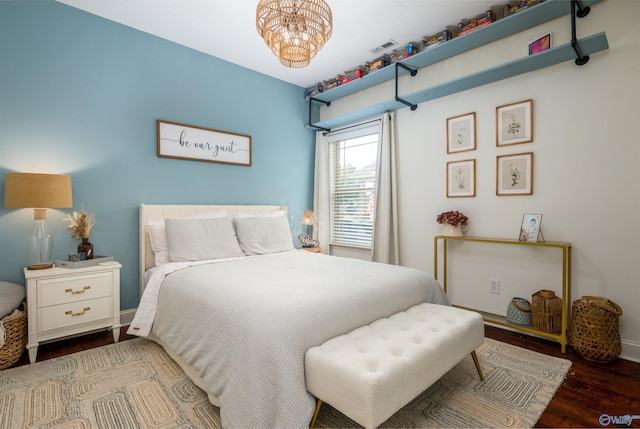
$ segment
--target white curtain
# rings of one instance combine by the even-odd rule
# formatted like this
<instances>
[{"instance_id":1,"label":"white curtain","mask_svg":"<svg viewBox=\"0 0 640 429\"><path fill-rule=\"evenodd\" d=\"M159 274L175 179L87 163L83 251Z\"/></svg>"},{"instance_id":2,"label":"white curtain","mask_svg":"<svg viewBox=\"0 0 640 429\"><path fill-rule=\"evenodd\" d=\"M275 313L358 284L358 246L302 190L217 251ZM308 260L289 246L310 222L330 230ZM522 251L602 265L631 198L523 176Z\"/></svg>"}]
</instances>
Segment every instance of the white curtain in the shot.
<instances>
[{"instance_id":1,"label":"white curtain","mask_svg":"<svg viewBox=\"0 0 640 429\"><path fill-rule=\"evenodd\" d=\"M327 133L319 130L316 134L315 169L314 172L314 217L313 238L319 241L319 245L324 253L329 254L330 228L330 179L329 174L330 170L329 161L329 147Z\"/></svg>"},{"instance_id":2,"label":"white curtain","mask_svg":"<svg viewBox=\"0 0 640 429\"><path fill-rule=\"evenodd\" d=\"M373 240L371 252L372 261L399 265L399 260L397 196L396 151L397 140L396 135L395 112L388 112L383 115L381 134L377 166L375 201L375 209L373 233Z\"/></svg>"}]
</instances>

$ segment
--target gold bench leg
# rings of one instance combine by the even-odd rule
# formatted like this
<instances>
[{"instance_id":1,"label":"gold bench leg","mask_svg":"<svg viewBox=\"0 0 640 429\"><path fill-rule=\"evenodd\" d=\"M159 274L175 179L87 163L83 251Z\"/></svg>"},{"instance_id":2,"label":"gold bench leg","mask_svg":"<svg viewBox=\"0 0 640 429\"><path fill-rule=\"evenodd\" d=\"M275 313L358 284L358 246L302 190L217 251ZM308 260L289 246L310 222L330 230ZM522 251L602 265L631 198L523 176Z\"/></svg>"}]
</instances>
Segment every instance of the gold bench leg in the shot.
<instances>
[{"instance_id":1,"label":"gold bench leg","mask_svg":"<svg viewBox=\"0 0 640 429\"><path fill-rule=\"evenodd\" d=\"M484 381L484 377L479 362L477 355L475 351L474 350L471 354L472 357L481 381Z\"/></svg>"},{"instance_id":2,"label":"gold bench leg","mask_svg":"<svg viewBox=\"0 0 640 429\"><path fill-rule=\"evenodd\" d=\"M323 403L323 401L319 399L317 399L317 403L315 411L313 417L309 426L310 429L313 429L318 415L320 410Z\"/></svg>"}]
</instances>

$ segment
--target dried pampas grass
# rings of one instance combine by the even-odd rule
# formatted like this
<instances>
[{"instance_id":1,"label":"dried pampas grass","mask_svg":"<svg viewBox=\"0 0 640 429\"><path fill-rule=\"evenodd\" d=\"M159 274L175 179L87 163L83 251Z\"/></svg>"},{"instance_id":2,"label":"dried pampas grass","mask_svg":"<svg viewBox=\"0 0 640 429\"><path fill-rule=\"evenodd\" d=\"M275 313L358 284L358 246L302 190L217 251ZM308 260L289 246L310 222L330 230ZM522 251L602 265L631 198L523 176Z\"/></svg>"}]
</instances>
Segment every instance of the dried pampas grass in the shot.
<instances>
[{"instance_id":1,"label":"dried pampas grass","mask_svg":"<svg viewBox=\"0 0 640 429\"><path fill-rule=\"evenodd\" d=\"M68 228L72 237L77 239L88 238L91 230L95 224L95 214L89 214L82 210L78 212L74 212L63 219L71 222Z\"/></svg>"}]
</instances>

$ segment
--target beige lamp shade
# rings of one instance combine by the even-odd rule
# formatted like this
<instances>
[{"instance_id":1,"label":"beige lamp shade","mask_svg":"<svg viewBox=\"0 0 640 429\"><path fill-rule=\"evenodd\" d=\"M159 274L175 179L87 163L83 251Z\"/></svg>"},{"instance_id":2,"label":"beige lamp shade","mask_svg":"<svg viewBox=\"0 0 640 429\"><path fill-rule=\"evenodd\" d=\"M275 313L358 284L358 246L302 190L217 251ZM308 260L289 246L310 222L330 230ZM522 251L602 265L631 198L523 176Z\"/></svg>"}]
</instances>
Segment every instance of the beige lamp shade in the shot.
<instances>
[{"instance_id":1,"label":"beige lamp shade","mask_svg":"<svg viewBox=\"0 0 640 429\"><path fill-rule=\"evenodd\" d=\"M70 176L48 174L26 173L7 173L5 181L5 200L4 204L5 208L72 208L72 195L71 180Z\"/></svg>"},{"instance_id":2,"label":"beige lamp shade","mask_svg":"<svg viewBox=\"0 0 640 429\"><path fill-rule=\"evenodd\" d=\"M314 223L314 215L313 211L309 210L305 210L302 217L302 224L305 225L313 225Z\"/></svg>"},{"instance_id":3,"label":"beige lamp shade","mask_svg":"<svg viewBox=\"0 0 640 429\"><path fill-rule=\"evenodd\" d=\"M31 270L47 269L53 266L52 248L53 238L46 228L46 208L72 208L72 192L70 176L30 173L7 173L5 180L5 208L34 208L34 224L28 239L29 264L27 268Z\"/></svg>"}]
</instances>

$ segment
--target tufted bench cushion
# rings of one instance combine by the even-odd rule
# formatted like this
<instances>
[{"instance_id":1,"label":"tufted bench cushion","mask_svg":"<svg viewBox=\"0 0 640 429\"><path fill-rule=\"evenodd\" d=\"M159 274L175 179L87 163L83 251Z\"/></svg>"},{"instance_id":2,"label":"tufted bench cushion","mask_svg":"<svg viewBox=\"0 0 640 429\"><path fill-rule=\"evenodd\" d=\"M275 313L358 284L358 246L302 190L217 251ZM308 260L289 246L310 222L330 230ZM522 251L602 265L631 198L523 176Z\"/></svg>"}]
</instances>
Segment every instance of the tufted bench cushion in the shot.
<instances>
[{"instance_id":1,"label":"tufted bench cushion","mask_svg":"<svg viewBox=\"0 0 640 429\"><path fill-rule=\"evenodd\" d=\"M319 400L312 426L323 401L328 403L348 417L367 428L375 428L430 386L471 352L481 379L482 375L474 350L484 342L484 324L481 315L475 312L442 305L424 303L327 341L321 345L307 350L305 357L305 371L307 390Z\"/></svg>"}]
</instances>

